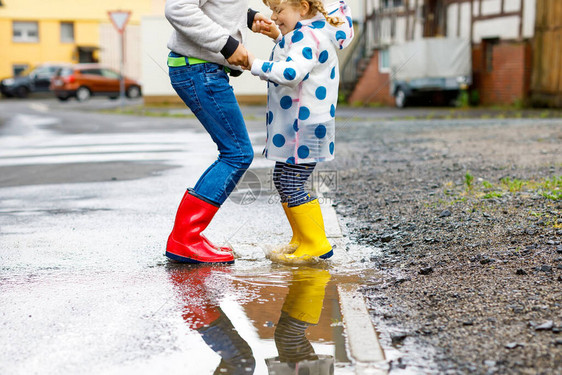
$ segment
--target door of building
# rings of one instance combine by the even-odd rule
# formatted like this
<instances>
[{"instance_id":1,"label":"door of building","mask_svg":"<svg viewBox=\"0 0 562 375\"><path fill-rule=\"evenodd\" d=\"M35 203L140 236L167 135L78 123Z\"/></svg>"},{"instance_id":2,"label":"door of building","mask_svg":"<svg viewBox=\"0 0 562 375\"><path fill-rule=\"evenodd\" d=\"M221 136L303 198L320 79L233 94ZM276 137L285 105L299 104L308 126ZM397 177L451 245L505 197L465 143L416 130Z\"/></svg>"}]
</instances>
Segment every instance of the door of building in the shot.
<instances>
[{"instance_id":1,"label":"door of building","mask_svg":"<svg viewBox=\"0 0 562 375\"><path fill-rule=\"evenodd\" d=\"M446 36L446 20L447 18L445 1L441 0L426 0L424 3L424 37Z\"/></svg>"},{"instance_id":2,"label":"door of building","mask_svg":"<svg viewBox=\"0 0 562 375\"><path fill-rule=\"evenodd\" d=\"M533 70L531 88L531 97L534 103L538 105L545 105L557 107L562 107L562 7L557 0L537 0L537 7L535 27L535 36L533 42L533 47L534 53L533 60Z\"/></svg>"}]
</instances>

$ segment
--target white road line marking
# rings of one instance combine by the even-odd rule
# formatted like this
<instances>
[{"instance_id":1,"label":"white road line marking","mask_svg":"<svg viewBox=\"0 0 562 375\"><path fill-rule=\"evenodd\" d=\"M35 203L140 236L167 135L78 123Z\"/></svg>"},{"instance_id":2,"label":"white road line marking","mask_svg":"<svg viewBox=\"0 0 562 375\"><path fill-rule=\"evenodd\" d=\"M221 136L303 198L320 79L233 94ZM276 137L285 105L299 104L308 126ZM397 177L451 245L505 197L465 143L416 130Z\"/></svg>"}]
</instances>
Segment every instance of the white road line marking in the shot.
<instances>
[{"instance_id":1,"label":"white road line marking","mask_svg":"<svg viewBox=\"0 0 562 375\"><path fill-rule=\"evenodd\" d=\"M32 103L28 106L32 109L38 112L40 112L44 113L49 112L49 108L46 104L42 103Z\"/></svg>"},{"instance_id":2,"label":"white road line marking","mask_svg":"<svg viewBox=\"0 0 562 375\"><path fill-rule=\"evenodd\" d=\"M112 134L109 138L107 134L97 135L40 135L35 137L21 136L7 137L0 139L0 166L83 163L119 161L158 161L183 162L189 159L209 158L214 156L211 146L211 140L199 134L186 133L176 133L172 138L169 134L150 133L144 134Z\"/></svg>"}]
</instances>

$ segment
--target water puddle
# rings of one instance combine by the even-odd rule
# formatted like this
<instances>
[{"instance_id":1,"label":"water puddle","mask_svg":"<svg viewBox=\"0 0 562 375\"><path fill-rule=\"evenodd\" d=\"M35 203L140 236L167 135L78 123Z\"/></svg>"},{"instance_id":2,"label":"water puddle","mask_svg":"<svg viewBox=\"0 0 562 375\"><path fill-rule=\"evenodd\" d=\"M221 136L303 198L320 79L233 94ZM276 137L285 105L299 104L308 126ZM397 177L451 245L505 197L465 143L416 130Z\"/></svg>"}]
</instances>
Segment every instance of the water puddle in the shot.
<instances>
[{"instance_id":1,"label":"water puddle","mask_svg":"<svg viewBox=\"0 0 562 375\"><path fill-rule=\"evenodd\" d=\"M355 374L354 365L348 356L338 295L337 286L343 282L358 282L358 274L338 274L324 264L294 267L271 264L259 272L254 268L221 267L204 265L193 266L179 265L169 265L167 270L176 295L176 303L188 332L184 338L188 343L184 346L190 348L188 355L193 356L197 374L343 374Z\"/></svg>"}]
</instances>

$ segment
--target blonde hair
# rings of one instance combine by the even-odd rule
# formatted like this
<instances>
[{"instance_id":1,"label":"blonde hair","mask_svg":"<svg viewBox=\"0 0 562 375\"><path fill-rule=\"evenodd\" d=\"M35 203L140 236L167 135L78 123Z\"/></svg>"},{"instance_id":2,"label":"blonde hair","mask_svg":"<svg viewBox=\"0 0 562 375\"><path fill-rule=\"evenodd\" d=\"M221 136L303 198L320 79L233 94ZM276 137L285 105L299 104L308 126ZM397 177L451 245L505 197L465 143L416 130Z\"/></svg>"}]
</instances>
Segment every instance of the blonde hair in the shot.
<instances>
[{"instance_id":1,"label":"blonde hair","mask_svg":"<svg viewBox=\"0 0 562 375\"><path fill-rule=\"evenodd\" d=\"M308 2L310 9L308 15L311 16L315 16L318 12L322 14L326 19L329 24L336 27L341 25L345 23L338 17L329 16L327 12L324 7L322 0L262 0L264 4L270 7L283 3L287 3L292 6L296 8L300 7L302 2Z\"/></svg>"}]
</instances>

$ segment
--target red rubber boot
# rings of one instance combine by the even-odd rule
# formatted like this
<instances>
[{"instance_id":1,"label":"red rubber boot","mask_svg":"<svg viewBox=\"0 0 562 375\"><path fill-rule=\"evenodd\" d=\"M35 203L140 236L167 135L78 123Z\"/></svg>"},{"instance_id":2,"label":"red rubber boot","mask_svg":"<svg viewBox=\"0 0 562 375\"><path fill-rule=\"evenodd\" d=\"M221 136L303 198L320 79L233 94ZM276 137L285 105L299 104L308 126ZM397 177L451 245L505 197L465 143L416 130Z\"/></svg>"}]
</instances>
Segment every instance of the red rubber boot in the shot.
<instances>
[{"instance_id":1,"label":"red rubber boot","mask_svg":"<svg viewBox=\"0 0 562 375\"><path fill-rule=\"evenodd\" d=\"M174 227L168 239L166 255L169 258L179 262L188 263L234 263L234 258L232 252L222 251L212 244L205 238L201 234L209 224L220 207L196 197L188 190L184 195L178 209L175 220Z\"/></svg>"},{"instance_id":2,"label":"red rubber boot","mask_svg":"<svg viewBox=\"0 0 562 375\"><path fill-rule=\"evenodd\" d=\"M209 325L220 317L221 313L218 302L214 302L212 296L216 292L211 288L209 291L207 283L209 278L221 277L223 272L227 272L232 268L228 267L222 267L209 264L188 265L184 264L170 264L167 269L171 281L178 299L183 305L182 312L182 316L185 322L190 329L197 330Z\"/></svg>"},{"instance_id":3,"label":"red rubber boot","mask_svg":"<svg viewBox=\"0 0 562 375\"><path fill-rule=\"evenodd\" d=\"M227 246L219 246L215 245L202 234L200 234L200 235L204 242L205 242L210 246L216 250L219 250L225 252L233 252L233 250L231 247Z\"/></svg>"}]
</instances>

